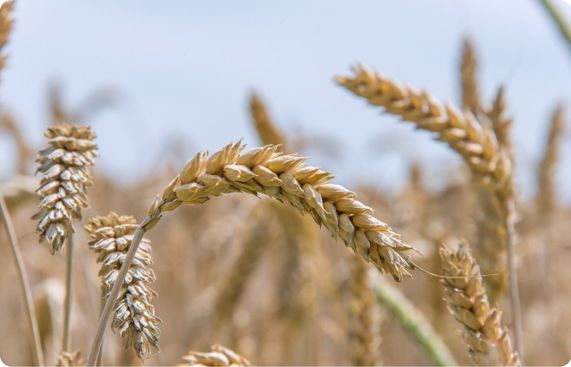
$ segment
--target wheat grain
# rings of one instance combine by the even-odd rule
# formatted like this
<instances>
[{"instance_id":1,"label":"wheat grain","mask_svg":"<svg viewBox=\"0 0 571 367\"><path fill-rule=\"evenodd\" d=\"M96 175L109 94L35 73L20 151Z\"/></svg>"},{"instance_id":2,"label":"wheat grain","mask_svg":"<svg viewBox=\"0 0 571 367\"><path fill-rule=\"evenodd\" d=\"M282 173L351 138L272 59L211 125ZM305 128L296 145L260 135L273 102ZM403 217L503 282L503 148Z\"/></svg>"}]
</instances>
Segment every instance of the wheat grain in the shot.
<instances>
[{"instance_id":1,"label":"wheat grain","mask_svg":"<svg viewBox=\"0 0 571 367\"><path fill-rule=\"evenodd\" d=\"M462 109L468 109L476 116L480 113L480 102L477 70L478 72L478 62L472 41L466 37L463 43L463 47L460 68L461 80L462 102Z\"/></svg>"},{"instance_id":2,"label":"wheat grain","mask_svg":"<svg viewBox=\"0 0 571 367\"><path fill-rule=\"evenodd\" d=\"M122 337L127 339L125 349L133 347L141 359L152 347L158 350L158 340L161 332L156 325L162 321L156 315L150 300L158 295L148 286L155 281L155 275L150 266L152 262L150 241L144 238L141 245L137 250L135 260L130 266L128 275L123 284L121 294L115 305L114 312L115 316L111 326L114 331L118 331ZM98 254L98 262L102 263L100 274L105 295L108 295L116 281L119 270L131 245L133 234L137 226L135 218L128 216L120 216L112 212L106 217L93 217L88 220L88 224L85 228L92 239L89 243L90 248Z\"/></svg>"},{"instance_id":3,"label":"wheat grain","mask_svg":"<svg viewBox=\"0 0 571 367\"><path fill-rule=\"evenodd\" d=\"M89 126L65 125L48 127L46 134L49 139L49 146L39 152L37 161L40 165L37 170L43 175L37 192L41 199L40 211L31 218L39 221L37 228L41 241L45 240L49 243L51 253L55 254L63 248L65 239L75 232L72 220L81 220L81 210L87 207L86 187L92 186L92 180L88 167L94 164L94 158L98 156L97 147L92 141L96 136L91 130Z\"/></svg>"},{"instance_id":4,"label":"wheat grain","mask_svg":"<svg viewBox=\"0 0 571 367\"><path fill-rule=\"evenodd\" d=\"M239 366L246 367L251 366L251 363L245 358L225 347L216 344L211 347L211 352L200 352L190 351L188 355L181 358L186 362L180 366Z\"/></svg>"},{"instance_id":5,"label":"wheat grain","mask_svg":"<svg viewBox=\"0 0 571 367\"><path fill-rule=\"evenodd\" d=\"M440 254L443 264L442 270L444 275L457 278L446 278L442 281L445 287L448 298L448 305L458 321L464 326L463 336L469 347L469 353L473 361L478 365L521 366L517 352L512 350L510 339L506 328L502 327L501 320L501 312L497 309L490 307L479 268L471 254L468 242L462 241L456 251L451 251L445 247L440 248Z\"/></svg>"}]
</instances>

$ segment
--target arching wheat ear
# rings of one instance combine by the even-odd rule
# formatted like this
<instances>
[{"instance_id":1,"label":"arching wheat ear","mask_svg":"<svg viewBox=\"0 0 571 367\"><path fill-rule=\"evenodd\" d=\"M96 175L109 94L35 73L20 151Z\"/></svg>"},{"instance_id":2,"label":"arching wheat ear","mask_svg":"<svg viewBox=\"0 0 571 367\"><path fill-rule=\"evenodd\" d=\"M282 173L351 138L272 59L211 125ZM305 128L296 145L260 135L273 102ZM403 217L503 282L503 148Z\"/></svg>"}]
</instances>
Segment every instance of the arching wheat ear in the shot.
<instances>
[{"instance_id":1,"label":"arching wheat ear","mask_svg":"<svg viewBox=\"0 0 571 367\"><path fill-rule=\"evenodd\" d=\"M92 141L96 136L88 126L66 125L50 126L45 134L49 139L49 146L38 153L37 161L40 165L37 170L43 175L37 192L41 199L40 211L31 218L39 221L37 228L41 241L45 240L49 243L51 253L55 254L61 250L67 238L74 232L73 220L81 220L81 210L87 207L86 187L92 186L92 179L88 167L94 164L94 158L98 156L97 147Z\"/></svg>"},{"instance_id":2,"label":"arching wheat ear","mask_svg":"<svg viewBox=\"0 0 571 367\"><path fill-rule=\"evenodd\" d=\"M153 262L150 252L151 248L149 240L143 239L136 252L135 259L130 266L128 274L123 284L119 298L115 304L114 317L111 327L123 337L127 338L125 350L132 346L140 359L152 348L159 350L158 343L160 331L157 326L161 321L155 314L154 307L150 301L158 295L148 286L155 281L155 275L150 266ZM137 227L135 218L131 216L119 216L112 211L108 216L90 218L85 228L92 239L89 243L90 248L98 254L97 261L102 264L100 272L104 293L108 295L116 281L120 269L124 261L127 252L132 244L133 235Z\"/></svg>"},{"instance_id":3,"label":"arching wheat ear","mask_svg":"<svg viewBox=\"0 0 571 367\"><path fill-rule=\"evenodd\" d=\"M112 306L117 298L131 262L135 256L136 250L145 232L149 230L161 219L163 212L174 210L182 204L192 205L201 204L216 196L222 196L234 193L264 194L281 202L293 206L302 214L307 213L320 225L324 225L335 238L340 237L344 243L368 261L373 263L381 273L390 274L396 281L401 281L404 275L411 276L409 271L418 268L409 258L401 253L414 248L401 241L400 236L392 231L389 226L372 216L373 210L356 200L356 194L341 186L327 183L333 177L332 173L304 164L305 158L292 154L285 155L277 151L278 146L272 145L251 149L241 154L245 146L240 141L235 144L229 144L208 157L208 153L199 153L186 163L180 174L175 177L155 199L149 209L147 218L142 222L133 235L132 244L101 316L88 361L88 365L94 365L106 325L112 311Z\"/></svg>"},{"instance_id":4,"label":"arching wheat ear","mask_svg":"<svg viewBox=\"0 0 571 367\"><path fill-rule=\"evenodd\" d=\"M234 366L247 367L251 366L251 362L229 349L217 344L216 344L211 347L211 352L200 352L190 351L188 355L181 358L186 362L179 365L180 366Z\"/></svg>"},{"instance_id":5,"label":"arching wheat ear","mask_svg":"<svg viewBox=\"0 0 571 367\"><path fill-rule=\"evenodd\" d=\"M484 366L498 365L507 366L521 366L518 355L512 348L507 329L501 325L501 312L497 309L491 308L486 293L479 268L471 254L468 242L462 242L456 251L451 251L445 247L440 248L440 254L443 264L443 274L455 278L446 278L442 280L448 296L448 305L458 321L464 326L463 336L469 347L469 353L472 359L477 365Z\"/></svg>"}]
</instances>

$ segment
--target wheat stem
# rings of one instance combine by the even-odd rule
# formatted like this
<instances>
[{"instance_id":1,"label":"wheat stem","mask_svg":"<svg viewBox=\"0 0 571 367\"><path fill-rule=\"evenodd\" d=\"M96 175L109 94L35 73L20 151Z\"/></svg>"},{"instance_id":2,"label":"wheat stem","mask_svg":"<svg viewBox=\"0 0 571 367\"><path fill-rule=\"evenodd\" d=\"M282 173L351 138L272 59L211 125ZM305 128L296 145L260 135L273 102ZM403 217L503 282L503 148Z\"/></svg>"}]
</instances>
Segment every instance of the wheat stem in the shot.
<instances>
[{"instance_id":1,"label":"wheat stem","mask_svg":"<svg viewBox=\"0 0 571 367\"><path fill-rule=\"evenodd\" d=\"M74 246L73 233L66 240L68 246L66 260L67 265L66 274L66 291L64 303L63 337L62 340L62 352L70 352L70 341L71 337L70 333L71 325L71 314L73 291L73 256Z\"/></svg>"},{"instance_id":2,"label":"wheat stem","mask_svg":"<svg viewBox=\"0 0 571 367\"><path fill-rule=\"evenodd\" d=\"M549 14L556 25L561 35L565 40L570 50L571 50L571 30L565 21L560 13L551 2L550 0L538 0L543 6Z\"/></svg>"},{"instance_id":3,"label":"wheat stem","mask_svg":"<svg viewBox=\"0 0 571 367\"><path fill-rule=\"evenodd\" d=\"M22 255L21 255L17 238L2 192L0 190L0 210L2 217L9 239L16 264L18 276L20 282L20 286L22 291L25 305L26 313L30 330L30 339L34 352L33 356L35 365L41 366L45 366L44 358L39 335L39 329L37 323L37 316L36 314L31 291Z\"/></svg>"},{"instance_id":4,"label":"wheat stem","mask_svg":"<svg viewBox=\"0 0 571 367\"><path fill-rule=\"evenodd\" d=\"M503 216L505 221L508 262L508 267L510 283L510 297L514 334L514 340L519 359L523 366L524 347L521 310L519 292L519 286L518 281L515 248L517 237L515 229L515 204L513 198L506 203L507 213Z\"/></svg>"},{"instance_id":5,"label":"wheat stem","mask_svg":"<svg viewBox=\"0 0 571 367\"><path fill-rule=\"evenodd\" d=\"M397 289L391 285L384 279L378 279L375 288L377 299L404 328L412 338L422 349L435 365L440 366L459 366L446 345L432 327L429 322L419 310Z\"/></svg>"}]
</instances>

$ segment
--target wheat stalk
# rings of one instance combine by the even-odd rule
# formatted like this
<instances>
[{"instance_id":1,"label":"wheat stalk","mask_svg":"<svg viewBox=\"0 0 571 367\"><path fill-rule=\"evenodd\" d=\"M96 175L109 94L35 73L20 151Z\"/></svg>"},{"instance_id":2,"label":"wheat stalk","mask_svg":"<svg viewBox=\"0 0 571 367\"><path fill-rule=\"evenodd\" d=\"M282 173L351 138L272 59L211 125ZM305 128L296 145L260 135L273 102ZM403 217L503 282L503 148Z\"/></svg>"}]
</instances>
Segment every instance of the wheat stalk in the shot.
<instances>
[{"instance_id":1,"label":"wheat stalk","mask_svg":"<svg viewBox=\"0 0 571 367\"><path fill-rule=\"evenodd\" d=\"M553 113L546 143L541 161L539 166L538 175L538 192L536 200L539 218L548 221L556 206L555 199L555 172L556 165L559 159L559 151L560 141L562 137L564 128L564 110L562 106L558 106Z\"/></svg>"},{"instance_id":2,"label":"wheat stalk","mask_svg":"<svg viewBox=\"0 0 571 367\"><path fill-rule=\"evenodd\" d=\"M351 257L350 262L350 266L351 276L349 280L349 287L350 291L349 302L349 331L348 336L350 363L353 366L375 366L379 364L380 333L379 326L378 310L376 308L376 298L367 272L368 268L363 260L357 257Z\"/></svg>"},{"instance_id":3,"label":"wheat stalk","mask_svg":"<svg viewBox=\"0 0 571 367\"><path fill-rule=\"evenodd\" d=\"M211 352L202 352L190 351L188 355L181 358L186 362L179 366L237 366L246 367L251 366L250 361L229 349L215 343L211 348Z\"/></svg>"},{"instance_id":4,"label":"wheat stalk","mask_svg":"<svg viewBox=\"0 0 571 367\"><path fill-rule=\"evenodd\" d=\"M56 365L56 367L67 367L82 366L86 363L85 362L80 356L80 350L73 352L68 352L64 351L59 354L57 358Z\"/></svg>"},{"instance_id":5,"label":"wheat stalk","mask_svg":"<svg viewBox=\"0 0 571 367\"><path fill-rule=\"evenodd\" d=\"M382 274L389 274L397 281L401 281L404 275L411 276L408 271L419 268L407 257L400 253L414 248L401 242L400 236L392 231L389 226L372 216L373 210L356 200L355 194L341 186L327 183L334 175L303 163L307 159L293 154L286 155L276 151L279 146L271 145L252 149L240 154L244 148L240 141L235 144L231 143L217 151L209 157L207 153L199 153L186 164L179 175L175 177L155 199L149 209L147 218L142 222L133 235L132 246L125 259L117 280L121 284L144 233L152 228L161 218L163 213L174 210L182 204L193 205L201 204L216 196L222 196L234 193L264 194L281 202L292 206L303 214L308 213L317 223L326 227L335 238L340 237L347 246L358 252L368 261L373 263ZM111 305L117 299L120 287L116 284L109 296L103 313L100 320L88 360L88 365L92 366L95 362L105 327L111 314Z\"/></svg>"},{"instance_id":6,"label":"wheat stalk","mask_svg":"<svg viewBox=\"0 0 571 367\"><path fill-rule=\"evenodd\" d=\"M448 103L442 107L432 95L425 91L419 92L408 86L401 85L374 72L370 72L362 67L356 67L354 77L337 77L337 82L355 94L364 98L372 105L385 107L386 112L399 116L405 121L415 122L417 128L435 133L435 138L446 143L461 156L471 169L473 174L494 196L501 208L502 228L505 233L505 248L507 248L512 310L515 332L515 342L521 358L523 358L523 346L518 284L515 260L515 198L513 186L513 163L511 149L501 149L490 123L485 120L478 121L470 111L461 112Z\"/></svg>"},{"instance_id":7,"label":"wheat stalk","mask_svg":"<svg viewBox=\"0 0 571 367\"><path fill-rule=\"evenodd\" d=\"M140 359L152 348L159 350L158 343L160 331L156 325L162 321L155 314L151 299L158 295L148 286L155 281L155 275L150 266L152 262L150 240L143 239L141 245L137 248L135 259L130 266L128 274L122 285L120 296L114 307L114 319L111 326L113 331L118 332L127 339L125 349L132 346ZM100 272L104 293L108 296L117 280L119 271L129 249L132 244L133 235L137 227L136 220L130 216L120 216L112 212L107 216L90 218L85 228L92 239L89 243L90 248L98 254L98 262L102 263Z\"/></svg>"},{"instance_id":8,"label":"wheat stalk","mask_svg":"<svg viewBox=\"0 0 571 367\"><path fill-rule=\"evenodd\" d=\"M460 65L461 86L462 96L462 109L468 109L476 116L480 113L480 102L477 71L478 71L478 62L473 44L469 38L464 38L463 47Z\"/></svg>"},{"instance_id":9,"label":"wheat stalk","mask_svg":"<svg viewBox=\"0 0 571 367\"><path fill-rule=\"evenodd\" d=\"M521 366L517 353L512 348L507 329L501 325L501 312L497 309L490 307L479 268L471 254L468 242L462 241L456 251L451 251L445 247L440 248L440 254L443 264L443 274L450 277L442 281L446 289L449 308L464 328L463 336L469 347L469 353L473 361L478 365L488 365Z\"/></svg>"}]
</instances>

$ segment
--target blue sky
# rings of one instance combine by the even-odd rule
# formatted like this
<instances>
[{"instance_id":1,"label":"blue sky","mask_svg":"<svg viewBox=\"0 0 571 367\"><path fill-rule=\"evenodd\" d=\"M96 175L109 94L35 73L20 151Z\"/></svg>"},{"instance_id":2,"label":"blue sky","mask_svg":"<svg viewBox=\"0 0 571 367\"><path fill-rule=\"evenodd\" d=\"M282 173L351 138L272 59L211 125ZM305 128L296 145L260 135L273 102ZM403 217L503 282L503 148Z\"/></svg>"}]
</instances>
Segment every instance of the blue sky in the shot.
<instances>
[{"instance_id":1,"label":"blue sky","mask_svg":"<svg viewBox=\"0 0 571 367\"><path fill-rule=\"evenodd\" d=\"M506 83L511 115L515 118L514 140L516 144L520 185L527 196L534 192L533 172L541 152L551 111L557 102L568 103L571 96L571 55L537 0L519 0L281 1L117 1L26 0L17 2L15 31L7 48L10 63L3 75L0 96L5 106L17 116L34 142L41 145L47 117L47 85L56 80L64 87L64 97L70 106L77 105L96 89L113 88L120 96L121 104L98 115L92 122L97 133L101 154L98 167L116 177L118 181L131 182L151 173L155 166L173 157L173 146L178 146L180 164L200 149L214 150L243 136L250 146L259 145L246 113L248 91L256 89L264 96L274 116L286 132L326 138L331 147L345 153L334 158L319 150L309 150L313 162L337 173L340 182L349 185L356 183L355 176L377 181L379 186L398 190L406 180L408 161L417 160L426 166L431 184L437 185L458 159L444 147L391 116L383 116L333 83L333 75L346 73L357 61L377 69L389 77L432 92L438 99L459 102L457 66L464 34L474 39L480 58L481 89L485 98L490 100L499 84ZM566 138L558 179L561 192L569 199L571 191L565 183L571 178L571 149ZM5 158L12 155L8 140L0 137L0 177L8 177L12 169ZM561 1L557 4L567 18L571 19L571 8Z\"/></svg>"}]
</instances>

